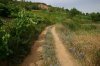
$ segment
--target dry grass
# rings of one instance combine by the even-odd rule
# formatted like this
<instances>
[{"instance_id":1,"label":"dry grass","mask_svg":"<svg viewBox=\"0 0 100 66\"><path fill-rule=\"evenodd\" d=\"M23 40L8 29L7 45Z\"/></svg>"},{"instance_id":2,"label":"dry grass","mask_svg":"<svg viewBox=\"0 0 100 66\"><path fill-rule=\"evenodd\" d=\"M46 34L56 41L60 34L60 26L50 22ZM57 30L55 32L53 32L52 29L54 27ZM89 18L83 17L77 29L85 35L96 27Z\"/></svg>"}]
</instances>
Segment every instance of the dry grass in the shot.
<instances>
[{"instance_id":1,"label":"dry grass","mask_svg":"<svg viewBox=\"0 0 100 66\"><path fill-rule=\"evenodd\" d=\"M57 30L59 34L59 37L62 39L67 49L69 49L69 50L75 58L76 58L81 62L83 66L100 66L100 33L98 32L94 32L94 30L90 32L83 30L85 31L79 31L81 30L77 31L79 30L75 31L71 31L68 29L61 26L59 27L58 25Z\"/></svg>"},{"instance_id":2,"label":"dry grass","mask_svg":"<svg viewBox=\"0 0 100 66\"><path fill-rule=\"evenodd\" d=\"M43 54L44 62L44 66L60 66L58 61L56 57L55 48L53 37L50 29L49 28L45 38L45 43L43 45Z\"/></svg>"},{"instance_id":3,"label":"dry grass","mask_svg":"<svg viewBox=\"0 0 100 66\"><path fill-rule=\"evenodd\" d=\"M84 59L85 65L94 66L95 66L95 61L94 60L98 59L96 58L95 57L96 50L97 52L100 48L100 41L99 43L100 39L100 34L97 34L97 35L86 33L88 34L80 35L75 35L77 34L73 35L73 37L71 41L73 45L73 47L75 47L78 52L82 52L84 55ZM99 63L99 62L98 61L98 63Z\"/></svg>"}]
</instances>

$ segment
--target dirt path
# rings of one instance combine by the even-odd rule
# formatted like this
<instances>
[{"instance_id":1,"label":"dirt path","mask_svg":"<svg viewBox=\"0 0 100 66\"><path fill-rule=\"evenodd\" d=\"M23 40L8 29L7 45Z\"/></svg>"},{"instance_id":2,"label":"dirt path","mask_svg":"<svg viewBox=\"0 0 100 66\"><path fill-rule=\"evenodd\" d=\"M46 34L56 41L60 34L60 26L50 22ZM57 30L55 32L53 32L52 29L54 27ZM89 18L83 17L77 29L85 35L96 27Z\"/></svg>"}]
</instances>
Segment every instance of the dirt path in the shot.
<instances>
[{"instance_id":1,"label":"dirt path","mask_svg":"<svg viewBox=\"0 0 100 66\"><path fill-rule=\"evenodd\" d=\"M31 52L26 58L23 62L21 66L43 66L43 62L42 53L42 43L43 45L45 35L47 31L48 27L41 33L41 36L40 34L39 38L34 44L31 49Z\"/></svg>"},{"instance_id":2,"label":"dirt path","mask_svg":"<svg viewBox=\"0 0 100 66\"><path fill-rule=\"evenodd\" d=\"M21 66L43 66L43 62L42 51L42 45L45 39L46 38L44 38L47 31L49 27L47 27L41 34L39 38L34 44L31 49L31 52L26 58L23 62ZM54 43L56 48L55 48L57 59L58 57L59 62L61 65L62 66L80 66L77 61L73 59L73 58L68 51L68 49L67 51L63 44L61 40L59 38L55 30L55 26L53 26L51 30L52 33L54 38L55 43Z\"/></svg>"},{"instance_id":3,"label":"dirt path","mask_svg":"<svg viewBox=\"0 0 100 66\"><path fill-rule=\"evenodd\" d=\"M55 45L56 47L55 52L56 50L56 55L60 64L62 65L60 66L80 66L78 62L72 57L68 51L68 49L67 51L63 44L61 40L59 38L55 30L55 26L54 26L51 31L54 37Z\"/></svg>"}]
</instances>

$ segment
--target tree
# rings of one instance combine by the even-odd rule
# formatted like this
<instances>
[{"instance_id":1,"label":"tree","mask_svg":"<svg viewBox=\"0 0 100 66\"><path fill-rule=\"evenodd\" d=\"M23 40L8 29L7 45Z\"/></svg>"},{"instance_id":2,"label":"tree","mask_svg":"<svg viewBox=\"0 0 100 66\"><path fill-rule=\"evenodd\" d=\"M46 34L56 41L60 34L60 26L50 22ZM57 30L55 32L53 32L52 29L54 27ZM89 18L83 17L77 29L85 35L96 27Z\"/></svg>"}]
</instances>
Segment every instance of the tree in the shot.
<instances>
[{"instance_id":1,"label":"tree","mask_svg":"<svg viewBox=\"0 0 100 66\"><path fill-rule=\"evenodd\" d=\"M100 21L100 13L92 13L90 14L92 21Z\"/></svg>"},{"instance_id":2,"label":"tree","mask_svg":"<svg viewBox=\"0 0 100 66\"><path fill-rule=\"evenodd\" d=\"M65 9L66 12L69 12L69 9Z\"/></svg>"},{"instance_id":3,"label":"tree","mask_svg":"<svg viewBox=\"0 0 100 66\"><path fill-rule=\"evenodd\" d=\"M82 14L82 13L75 8L71 9L69 13L70 13L70 16L71 18L77 15Z\"/></svg>"}]
</instances>

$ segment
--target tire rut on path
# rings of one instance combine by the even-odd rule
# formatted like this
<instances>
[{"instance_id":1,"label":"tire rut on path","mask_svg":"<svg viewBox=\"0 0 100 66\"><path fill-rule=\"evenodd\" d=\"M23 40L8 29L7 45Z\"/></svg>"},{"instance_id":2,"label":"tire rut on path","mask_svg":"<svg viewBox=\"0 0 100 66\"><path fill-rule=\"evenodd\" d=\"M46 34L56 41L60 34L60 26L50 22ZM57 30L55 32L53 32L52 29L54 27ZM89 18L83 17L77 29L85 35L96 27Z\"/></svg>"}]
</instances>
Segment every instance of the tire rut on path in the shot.
<instances>
[{"instance_id":1,"label":"tire rut on path","mask_svg":"<svg viewBox=\"0 0 100 66\"><path fill-rule=\"evenodd\" d=\"M39 38L32 46L30 54L27 56L21 65L22 66L43 66L42 52L42 45L45 39L45 35L47 31L48 27L41 33L41 36L40 34Z\"/></svg>"},{"instance_id":2,"label":"tire rut on path","mask_svg":"<svg viewBox=\"0 0 100 66\"><path fill-rule=\"evenodd\" d=\"M55 30L55 26L53 26L51 30L51 32L52 32L55 43L55 47L56 57L57 57L59 62L61 66L81 66L70 54L66 48L64 47L63 43L59 38Z\"/></svg>"}]
</instances>

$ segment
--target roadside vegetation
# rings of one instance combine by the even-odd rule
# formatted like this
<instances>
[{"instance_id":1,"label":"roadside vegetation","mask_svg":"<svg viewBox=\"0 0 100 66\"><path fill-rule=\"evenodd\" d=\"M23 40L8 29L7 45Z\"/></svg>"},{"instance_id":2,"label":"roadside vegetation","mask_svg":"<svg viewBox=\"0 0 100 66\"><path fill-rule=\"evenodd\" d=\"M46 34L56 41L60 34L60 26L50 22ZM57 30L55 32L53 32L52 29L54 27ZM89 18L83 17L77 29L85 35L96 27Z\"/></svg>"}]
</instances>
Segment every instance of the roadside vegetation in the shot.
<instances>
[{"instance_id":1,"label":"roadside vegetation","mask_svg":"<svg viewBox=\"0 0 100 66\"><path fill-rule=\"evenodd\" d=\"M64 25L60 25L56 28L57 32L58 30L59 36L63 42L66 48L67 49L71 52L73 56L81 62L83 66L99 66L100 64L99 65L100 59L99 61L100 55L100 45L99 40L100 42L99 38L100 40L100 32L99 28L100 30L100 24L99 27L97 23L97 25L95 24L96 25L90 24L85 24L85 25L74 22L66 22L66 25L64 22Z\"/></svg>"},{"instance_id":2,"label":"roadside vegetation","mask_svg":"<svg viewBox=\"0 0 100 66\"><path fill-rule=\"evenodd\" d=\"M53 37L50 29L53 27L50 27L47 32L45 39L45 41L43 45L43 54L44 62L44 66L60 66L58 61L56 57L55 48Z\"/></svg>"},{"instance_id":3,"label":"roadside vegetation","mask_svg":"<svg viewBox=\"0 0 100 66\"><path fill-rule=\"evenodd\" d=\"M12 1L8 1L6 4L4 0L4 2L1 3L0 1L0 18L1 16L0 21L0 66L15 66L13 65L17 66L19 65L30 51L31 45L38 37L42 30L44 30L45 27L51 24L52 23L48 20L37 15L32 13L32 12L25 9L25 7L22 7L21 9L21 4L19 8L19 5L15 5L17 4L22 3L24 2L15 3ZM18 10L20 11L15 11ZM9 4L10 3L12 4ZM17 7L14 7L15 6Z\"/></svg>"},{"instance_id":4,"label":"roadside vegetation","mask_svg":"<svg viewBox=\"0 0 100 66\"><path fill-rule=\"evenodd\" d=\"M100 66L100 58L99 60L100 56L100 41L99 43L100 39L99 41L100 37L100 20L99 20L100 18L98 18L100 15L100 13L89 13L91 14L87 13L85 14L81 12L74 8L70 10L66 10L68 15L67 16L68 18L59 25L58 26L56 29L59 34L59 36L63 42L67 50L68 48L69 50L75 58L79 60L82 64L84 66Z\"/></svg>"}]
</instances>

